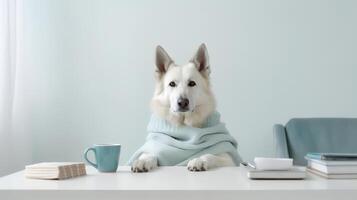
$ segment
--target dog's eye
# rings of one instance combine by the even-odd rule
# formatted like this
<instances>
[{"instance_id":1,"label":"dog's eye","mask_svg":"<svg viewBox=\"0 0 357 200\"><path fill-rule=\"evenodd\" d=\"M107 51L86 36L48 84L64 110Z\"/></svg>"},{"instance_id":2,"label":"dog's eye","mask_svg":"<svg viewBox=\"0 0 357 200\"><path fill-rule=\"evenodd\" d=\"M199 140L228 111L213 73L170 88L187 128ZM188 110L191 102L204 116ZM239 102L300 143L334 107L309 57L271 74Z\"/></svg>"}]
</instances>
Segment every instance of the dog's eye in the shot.
<instances>
[{"instance_id":1,"label":"dog's eye","mask_svg":"<svg viewBox=\"0 0 357 200\"><path fill-rule=\"evenodd\" d=\"M172 80L169 84L170 87L176 87L176 83L173 81Z\"/></svg>"},{"instance_id":2,"label":"dog's eye","mask_svg":"<svg viewBox=\"0 0 357 200\"><path fill-rule=\"evenodd\" d=\"M193 87L197 84L193 81L190 81L188 84L189 87Z\"/></svg>"}]
</instances>

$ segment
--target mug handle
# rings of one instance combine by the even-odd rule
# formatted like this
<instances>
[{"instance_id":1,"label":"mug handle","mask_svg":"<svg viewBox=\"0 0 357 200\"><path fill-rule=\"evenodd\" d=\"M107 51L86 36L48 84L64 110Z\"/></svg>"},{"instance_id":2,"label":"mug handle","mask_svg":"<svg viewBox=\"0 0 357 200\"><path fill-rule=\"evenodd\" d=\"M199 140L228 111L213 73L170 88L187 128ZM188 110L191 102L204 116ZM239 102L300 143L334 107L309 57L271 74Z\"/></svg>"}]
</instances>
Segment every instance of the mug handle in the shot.
<instances>
[{"instance_id":1,"label":"mug handle","mask_svg":"<svg viewBox=\"0 0 357 200\"><path fill-rule=\"evenodd\" d=\"M90 147L91 148L87 148L85 151L84 155L84 159L91 165L96 168L97 168L97 164L96 164L92 162L88 159L87 155L89 151L93 151L94 153L95 154L96 154L96 150L94 148Z\"/></svg>"}]
</instances>

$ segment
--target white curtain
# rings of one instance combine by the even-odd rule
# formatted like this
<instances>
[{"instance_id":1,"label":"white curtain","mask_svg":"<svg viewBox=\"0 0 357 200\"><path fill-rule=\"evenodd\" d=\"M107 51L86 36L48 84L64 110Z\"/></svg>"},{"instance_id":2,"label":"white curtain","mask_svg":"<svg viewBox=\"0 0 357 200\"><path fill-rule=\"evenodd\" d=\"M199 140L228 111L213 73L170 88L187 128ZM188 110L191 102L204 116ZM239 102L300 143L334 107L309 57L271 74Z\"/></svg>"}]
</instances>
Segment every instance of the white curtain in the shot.
<instances>
[{"instance_id":1,"label":"white curtain","mask_svg":"<svg viewBox=\"0 0 357 200\"><path fill-rule=\"evenodd\" d=\"M22 44L23 42L22 31L23 25L22 21L23 11L22 0L0 0L0 176L10 173L23 167L23 163L29 162L30 157L27 156L30 155L29 148L28 137L21 135L21 127L23 127L21 123L21 115L18 114L16 106L20 103L17 99L18 86L17 85L18 79L17 74L24 66L24 61L22 52L23 48Z\"/></svg>"}]
</instances>

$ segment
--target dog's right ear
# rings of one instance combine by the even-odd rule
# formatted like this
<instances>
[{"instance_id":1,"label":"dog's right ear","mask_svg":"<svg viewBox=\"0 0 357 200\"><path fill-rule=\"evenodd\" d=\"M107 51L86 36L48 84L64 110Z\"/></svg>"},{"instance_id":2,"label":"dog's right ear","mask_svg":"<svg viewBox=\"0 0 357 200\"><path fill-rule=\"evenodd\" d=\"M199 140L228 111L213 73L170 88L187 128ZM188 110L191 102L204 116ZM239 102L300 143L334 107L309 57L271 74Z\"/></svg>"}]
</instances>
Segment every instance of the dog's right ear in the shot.
<instances>
[{"instance_id":1,"label":"dog's right ear","mask_svg":"<svg viewBox=\"0 0 357 200\"><path fill-rule=\"evenodd\" d=\"M157 46L156 49L156 64L157 70L155 71L159 74L163 74L167 71L169 67L173 62L173 61L168 54L161 46Z\"/></svg>"}]
</instances>

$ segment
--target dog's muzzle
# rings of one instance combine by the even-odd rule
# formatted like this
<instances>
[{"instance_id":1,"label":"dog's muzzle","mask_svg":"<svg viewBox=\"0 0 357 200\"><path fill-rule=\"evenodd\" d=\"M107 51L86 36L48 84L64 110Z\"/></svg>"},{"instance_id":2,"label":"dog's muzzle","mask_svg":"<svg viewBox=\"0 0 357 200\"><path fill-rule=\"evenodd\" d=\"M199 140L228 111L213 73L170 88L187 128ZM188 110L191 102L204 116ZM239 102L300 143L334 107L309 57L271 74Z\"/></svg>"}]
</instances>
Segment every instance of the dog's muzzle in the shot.
<instances>
[{"instance_id":1,"label":"dog's muzzle","mask_svg":"<svg viewBox=\"0 0 357 200\"><path fill-rule=\"evenodd\" d=\"M177 102L178 106L179 109L177 109L181 112L187 112L189 109L189 100L186 98L179 98Z\"/></svg>"}]
</instances>

